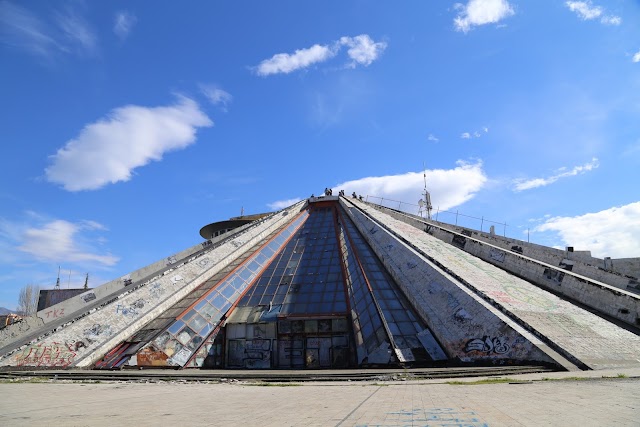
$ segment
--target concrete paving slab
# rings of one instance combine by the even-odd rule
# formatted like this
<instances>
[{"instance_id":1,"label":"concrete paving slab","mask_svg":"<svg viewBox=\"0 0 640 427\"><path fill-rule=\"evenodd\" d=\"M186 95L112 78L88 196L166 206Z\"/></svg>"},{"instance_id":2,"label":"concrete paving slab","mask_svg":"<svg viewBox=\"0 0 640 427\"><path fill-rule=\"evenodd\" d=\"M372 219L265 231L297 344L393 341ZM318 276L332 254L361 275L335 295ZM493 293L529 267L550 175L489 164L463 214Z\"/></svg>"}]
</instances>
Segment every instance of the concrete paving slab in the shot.
<instances>
[{"instance_id":1,"label":"concrete paving slab","mask_svg":"<svg viewBox=\"0 0 640 427\"><path fill-rule=\"evenodd\" d=\"M309 383L289 385L240 382L218 383L67 383L52 381L44 383L0 383L0 426L54 425L83 426L230 425L293 426L468 426L541 426L545 425L580 426L638 426L640 418L640 370L628 370L620 372L583 372L577 377L566 377L570 373L532 374L520 376L507 383L478 384L478 378L467 378L468 385L454 385L441 380L378 382Z\"/></svg>"}]
</instances>

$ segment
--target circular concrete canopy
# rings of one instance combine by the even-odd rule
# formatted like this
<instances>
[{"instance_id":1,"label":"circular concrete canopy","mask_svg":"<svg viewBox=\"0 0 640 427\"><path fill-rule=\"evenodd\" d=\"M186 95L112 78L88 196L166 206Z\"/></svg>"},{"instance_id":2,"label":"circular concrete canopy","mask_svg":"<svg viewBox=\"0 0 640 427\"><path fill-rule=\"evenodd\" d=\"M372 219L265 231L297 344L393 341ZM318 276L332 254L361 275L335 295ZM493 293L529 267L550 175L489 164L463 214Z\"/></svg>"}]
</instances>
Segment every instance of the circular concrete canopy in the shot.
<instances>
[{"instance_id":1,"label":"circular concrete canopy","mask_svg":"<svg viewBox=\"0 0 640 427\"><path fill-rule=\"evenodd\" d=\"M224 232L236 228L254 221L256 219L232 219L228 220L222 221L212 223L205 226L200 229L200 235L205 239L209 239L216 236L216 233L223 234L219 232Z\"/></svg>"}]
</instances>

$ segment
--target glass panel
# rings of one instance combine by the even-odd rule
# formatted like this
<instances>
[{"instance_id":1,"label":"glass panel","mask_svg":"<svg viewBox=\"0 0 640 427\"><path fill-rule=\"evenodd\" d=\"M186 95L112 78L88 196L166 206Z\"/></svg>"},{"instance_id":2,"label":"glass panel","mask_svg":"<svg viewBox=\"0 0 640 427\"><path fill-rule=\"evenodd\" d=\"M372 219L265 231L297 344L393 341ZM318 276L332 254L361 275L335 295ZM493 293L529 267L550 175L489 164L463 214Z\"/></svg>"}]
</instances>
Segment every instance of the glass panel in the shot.
<instances>
[{"instance_id":1,"label":"glass panel","mask_svg":"<svg viewBox=\"0 0 640 427\"><path fill-rule=\"evenodd\" d=\"M190 327L195 331L200 331L207 322L203 317L197 314L189 321L189 323Z\"/></svg>"}]
</instances>

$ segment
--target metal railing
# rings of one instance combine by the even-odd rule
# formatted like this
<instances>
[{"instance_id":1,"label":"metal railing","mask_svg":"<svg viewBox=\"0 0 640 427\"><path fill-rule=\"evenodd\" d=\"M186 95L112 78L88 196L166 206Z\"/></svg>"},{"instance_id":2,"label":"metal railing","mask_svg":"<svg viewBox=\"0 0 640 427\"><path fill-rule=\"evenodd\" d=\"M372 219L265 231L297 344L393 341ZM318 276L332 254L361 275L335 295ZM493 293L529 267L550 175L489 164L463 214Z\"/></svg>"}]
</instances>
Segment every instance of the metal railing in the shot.
<instances>
[{"instance_id":1,"label":"metal railing","mask_svg":"<svg viewBox=\"0 0 640 427\"><path fill-rule=\"evenodd\" d=\"M485 224L502 226L503 230L503 237L506 237L506 231L507 223L490 220L483 217L476 217L460 213L458 210L454 211L439 210L437 207L435 214L432 214L432 219L436 221L440 221L455 225L474 229L482 231ZM418 215L425 210L419 205L382 197L367 195L365 201L379 204L379 205ZM442 219L443 214L445 218L453 218L450 220L446 220ZM380 200L376 202L370 199ZM422 216L426 217L426 211ZM479 220L479 228L477 222Z\"/></svg>"}]
</instances>

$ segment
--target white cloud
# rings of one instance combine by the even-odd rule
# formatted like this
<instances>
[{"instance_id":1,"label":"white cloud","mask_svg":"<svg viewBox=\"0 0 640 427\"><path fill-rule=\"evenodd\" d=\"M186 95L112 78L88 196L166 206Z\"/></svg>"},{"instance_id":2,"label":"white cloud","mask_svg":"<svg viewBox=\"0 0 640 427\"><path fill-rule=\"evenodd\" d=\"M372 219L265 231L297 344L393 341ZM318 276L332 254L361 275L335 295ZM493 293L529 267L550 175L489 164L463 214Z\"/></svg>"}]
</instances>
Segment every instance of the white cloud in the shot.
<instances>
[{"instance_id":1,"label":"white cloud","mask_svg":"<svg viewBox=\"0 0 640 427\"><path fill-rule=\"evenodd\" d=\"M46 179L51 182L60 184L68 191L96 190L110 183L129 180L134 169L145 165L154 160L159 162L165 152L182 149L194 143L197 128L213 126L212 122L193 100L180 96L176 104L162 107L144 107L132 105L116 108L105 118L85 126L77 137L69 141L52 156L52 164L45 169Z\"/></svg>"},{"instance_id":2,"label":"white cloud","mask_svg":"<svg viewBox=\"0 0 640 427\"><path fill-rule=\"evenodd\" d=\"M55 11L51 14L52 22L47 23L26 8L14 4L8 1L1 1L0 6L0 40L8 45L46 59L50 59L57 54L93 54L97 48L97 38L93 29L79 12L68 7L63 11Z\"/></svg>"},{"instance_id":3,"label":"white cloud","mask_svg":"<svg viewBox=\"0 0 640 427\"><path fill-rule=\"evenodd\" d=\"M460 136L460 138L465 139L479 138L483 135L482 134L483 131L484 133L488 133L489 129L486 126L482 128L482 132L481 131L475 130L477 131L469 132L463 132Z\"/></svg>"},{"instance_id":4,"label":"white cloud","mask_svg":"<svg viewBox=\"0 0 640 427\"><path fill-rule=\"evenodd\" d=\"M3 242L2 246L9 248L14 252L13 259L0 259L3 262L11 261L12 265L18 265L25 261L19 259L17 254L21 252L38 261L62 263L99 264L103 266L114 266L120 259L109 253L99 253L96 248L104 241L103 237L93 235L93 233L107 230L106 226L94 221L87 221L71 222L59 219L45 219L38 215L27 213L28 223L13 222L0 218L0 236Z\"/></svg>"},{"instance_id":5,"label":"white cloud","mask_svg":"<svg viewBox=\"0 0 640 427\"><path fill-rule=\"evenodd\" d=\"M428 141L438 142L440 140L437 137L432 134L429 134L427 138Z\"/></svg>"},{"instance_id":6,"label":"white cloud","mask_svg":"<svg viewBox=\"0 0 640 427\"><path fill-rule=\"evenodd\" d=\"M275 55L269 59L262 61L257 67L256 71L258 75L265 76L273 74L284 73L286 74L299 69L306 68L316 63L323 62L334 56L336 52L328 46L323 46L316 44L309 48L296 50L293 54L281 53Z\"/></svg>"},{"instance_id":7,"label":"white cloud","mask_svg":"<svg viewBox=\"0 0 640 427\"><path fill-rule=\"evenodd\" d=\"M606 25L620 25L622 21L621 17L617 16L604 16L601 18L601 22Z\"/></svg>"},{"instance_id":8,"label":"white cloud","mask_svg":"<svg viewBox=\"0 0 640 427\"><path fill-rule=\"evenodd\" d=\"M549 185L557 181L562 178L583 174L599 167L599 163L597 158L593 158L590 162L581 166L577 166L570 170L565 172L566 167L560 168L557 174L546 178L536 178L528 180L520 179L514 180L514 191L522 191L540 187Z\"/></svg>"},{"instance_id":9,"label":"white cloud","mask_svg":"<svg viewBox=\"0 0 640 427\"><path fill-rule=\"evenodd\" d=\"M349 47L347 54L352 60L350 67L353 68L358 64L367 66L377 59L386 48L388 43L384 42L374 42L366 33L355 37L341 37L340 42L341 45L345 45Z\"/></svg>"},{"instance_id":10,"label":"white cloud","mask_svg":"<svg viewBox=\"0 0 640 427\"><path fill-rule=\"evenodd\" d=\"M374 42L368 34L362 34L354 37L343 36L339 40L328 45L322 45L316 44L309 48L296 50L293 54L281 53L275 55L268 59L262 61L255 69L256 74L263 76L282 73L287 74L294 71L310 67L311 65L324 62L336 56L344 45L348 47L347 54L351 60L348 66L353 69L357 65L368 66L380 56L387 46L387 42Z\"/></svg>"},{"instance_id":11,"label":"white cloud","mask_svg":"<svg viewBox=\"0 0 640 427\"><path fill-rule=\"evenodd\" d=\"M603 12L602 8L598 6L593 6L590 1L567 1L565 4L571 11L576 13L581 19L585 20L589 20L597 18L601 16Z\"/></svg>"},{"instance_id":12,"label":"white cloud","mask_svg":"<svg viewBox=\"0 0 640 427\"><path fill-rule=\"evenodd\" d=\"M123 40L127 38L136 22L138 21L135 15L127 11L120 11L115 14L113 30L117 37Z\"/></svg>"},{"instance_id":13,"label":"white cloud","mask_svg":"<svg viewBox=\"0 0 640 427\"><path fill-rule=\"evenodd\" d=\"M609 256L613 258L628 258L640 256L640 210L640 202L635 202L624 206L615 207L602 211L574 217L553 217L535 228L535 232L556 231L567 246L572 246L579 250L590 250L595 257L602 258Z\"/></svg>"},{"instance_id":14,"label":"white cloud","mask_svg":"<svg viewBox=\"0 0 640 427\"><path fill-rule=\"evenodd\" d=\"M280 210L290 206L302 200L303 199L298 198L294 198L292 199L282 200L273 202L266 205L272 210Z\"/></svg>"},{"instance_id":15,"label":"white cloud","mask_svg":"<svg viewBox=\"0 0 640 427\"><path fill-rule=\"evenodd\" d=\"M510 4L505 0L470 0L466 5L456 4L455 7L459 11L458 15L454 20L454 26L456 30L466 33L474 26L496 23L510 16L514 15L514 11Z\"/></svg>"},{"instance_id":16,"label":"white cloud","mask_svg":"<svg viewBox=\"0 0 640 427\"><path fill-rule=\"evenodd\" d=\"M572 12L576 13L579 18L583 20L591 20L599 18L602 24L609 25L621 25L622 20L619 16L611 15L605 15L602 7L594 5L589 1L566 1L565 4Z\"/></svg>"},{"instance_id":17,"label":"white cloud","mask_svg":"<svg viewBox=\"0 0 640 427\"><path fill-rule=\"evenodd\" d=\"M228 105L233 99L232 95L225 91L214 85L207 85L203 84L199 86L201 91L213 105L219 106L222 110L226 112L228 108Z\"/></svg>"},{"instance_id":18,"label":"white cloud","mask_svg":"<svg viewBox=\"0 0 640 427\"><path fill-rule=\"evenodd\" d=\"M482 168L482 162L478 161L474 164L458 161L456 168L447 170L438 169L426 171L427 186L431 196L432 206L442 211L460 205L474 197L476 193L482 189L487 182L487 178ZM350 195L354 192L359 195L370 196L370 201L378 203L380 198L405 202L417 205L424 187L424 171L419 172L408 172L404 174L375 177L368 177L345 182L337 185L333 188L335 194L340 190L345 190L346 195ZM409 207L404 204L403 209Z\"/></svg>"},{"instance_id":19,"label":"white cloud","mask_svg":"<svg viewBox=\"0 0 640 427\"><path fill-rule=\"evenodd\" d=\"M632 58L632 62L636 63L640 62L640 50L634 54Z\"/></svg>"}]
</instances>

